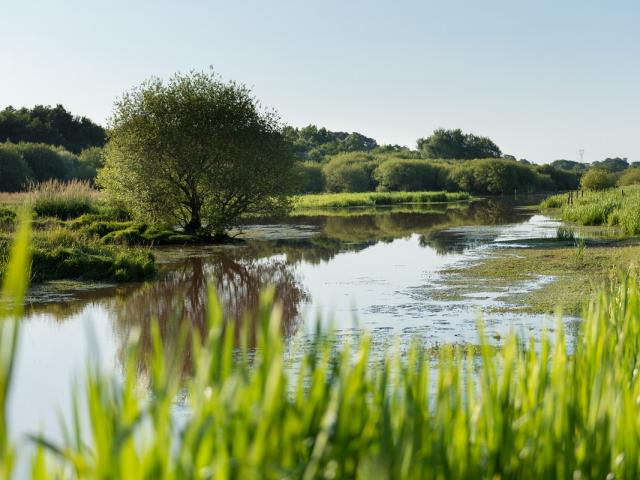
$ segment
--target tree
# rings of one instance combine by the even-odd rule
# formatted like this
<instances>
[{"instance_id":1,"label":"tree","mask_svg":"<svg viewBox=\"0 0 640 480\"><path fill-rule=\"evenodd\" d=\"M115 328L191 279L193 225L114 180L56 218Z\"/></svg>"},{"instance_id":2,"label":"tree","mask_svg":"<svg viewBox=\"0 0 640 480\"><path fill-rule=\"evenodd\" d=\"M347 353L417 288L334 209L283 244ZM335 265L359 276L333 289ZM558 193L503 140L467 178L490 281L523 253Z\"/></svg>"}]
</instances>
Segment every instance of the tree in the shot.
<instances>
[{"instance_id":1,"label":"tree","mask_svg":"<svg viewBox=\"0 0 640 480\"><path fill-rule=\"evenodd\" d=\"M29 167L22 156L12 144L0 144L0 192L14 192L22 190L28 180L30 173Z\"/></svg>"},{"instance_id":2,"label":"tree","mask_svg":"<svg viewBox=\"0 0 640 480\"><path fill-rule=\"evenodd\" d=\"M104 129L87 118L74 116L61 105L54 107L37 105L31 109L7 107L0 112L0 142L10 141L15 143L22 142L44 143L63 147L71 152L78 153L83 149L93 146L104 146L106 135Z\"/></svg>"},{"instance_id":3,"label":"tree","mask_svg":"<svg viewBox=\"0 0 640 480\"><path fill-rule=\"evenodd\" d=\"M597 168L591 168L582 176L581 183L581 188L588 190L592 190L596 191L603 190L614 187L617 179L615 174L613 174L603 169Z\"/></svg>"},{"instance_id":4,"label":"tree","mask_svg":"<svg viewBox=\"0 0 640 480\"><path fill-rule=\"evenodd\" d=\"M452 130L436 129L432 135L426 138L421 138L417 140L417 147L425 158L459 159L498 158L501 156L501 150L495 143L488 138L464 133L459 129Z\"/></svg>"},{"instance_id":5,"label":"tree","mask_svg":"<svg viewBox=\"0 0 640 480\"><path fill-rule=\"evenodd\" d=\"M42 182L50 179L65 180L69 178L74 167L75 155L71 154L65 150L45 144L27 143L20 143L14 146L20 153L29 167L31 172L31 179L36 182Z\"/></svg>"},{"instance_id":6,"label":"tree","mask_svg":"<svg viewBox=\"0 0 640 480\"><path fill-rule=\"evenodd\" d=\"M178 226L191 234L221 237L246 214L273 214L285 212L290 206L288 195L295 186L294 157L289 146L282 136L279 120L275 113L262 110L250 91L244 86L234 82L224 83L214 73L192 73L184 75L177 74L166 83L158 79L151 80L125 94L116 104L105 152L105 166L98 174L98 182L109 195L125 202L131 209L134 216L152 223L172 227Z\"/></svg>"},{"instance_id":7,"label":"tree","mask_svg":"<svg viewBox=\"0 0 640 480\"><path fill-rule=\"evenodd\" d=\"M591 165L593 167L605 170L612 173L621 172L629 168L629 164L627 158L614 157L616 158L607 158L604 160L599 162L595 162Z\"/></svg>"},{"instance_id":8,"label":"tree","mask_svg":"<svg viewBox=\"0 0 640 480\"><path fill-rule=\"evenodd\" d=\"M301 160L312 160L318 162L322 161L325 157L347 152L370 151L378 147L376 140L365 136L357 132L350 133L329 131L325 128L319 128L315 125L309 125L299 129L292 127L285 127L283 132L287 140L292 144L297 158Z\"/></svg>"}]
</instances>

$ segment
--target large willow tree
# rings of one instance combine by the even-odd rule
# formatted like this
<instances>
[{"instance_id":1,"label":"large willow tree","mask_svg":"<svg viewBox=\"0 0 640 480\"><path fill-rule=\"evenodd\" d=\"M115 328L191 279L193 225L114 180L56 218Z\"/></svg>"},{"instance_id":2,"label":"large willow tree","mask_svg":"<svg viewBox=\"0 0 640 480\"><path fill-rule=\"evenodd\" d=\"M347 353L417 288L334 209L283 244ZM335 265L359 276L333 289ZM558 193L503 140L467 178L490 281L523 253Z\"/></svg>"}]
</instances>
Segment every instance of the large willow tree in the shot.
<instances>
[{"instance_id":1,"label":"large willow tree","mask_svg":"<svg viewBox=\"0 0 640 480\"><path fill-rule=\"evenodd\" d=\"M282 136L279 120L275 113L263 110L251 92L245 86L232 82L224 83L214 73L193 73L185 75L177 74L167 82L156 79L147 82L127 93L117 102L109 127L108 141L105 152L105 167L100 171L98 182L112 198L124 202L137 218L158 225L184 228L184 232L205 236L223 236L243 215L280 213L289 207L288 196L295 178L293 153Z\"/></svg>"}]
</instances>

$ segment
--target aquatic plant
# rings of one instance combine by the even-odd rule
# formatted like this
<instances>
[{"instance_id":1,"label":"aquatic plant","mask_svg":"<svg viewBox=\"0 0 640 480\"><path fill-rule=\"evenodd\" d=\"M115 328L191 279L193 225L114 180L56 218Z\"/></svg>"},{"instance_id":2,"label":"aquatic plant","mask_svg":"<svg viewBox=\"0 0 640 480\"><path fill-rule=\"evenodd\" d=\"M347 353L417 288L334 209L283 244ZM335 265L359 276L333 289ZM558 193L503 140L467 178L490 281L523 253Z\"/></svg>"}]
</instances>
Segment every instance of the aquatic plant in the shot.
<instances>
[{"instance_id":1,"label":"aquatic plant","mask_svg":"<svg viewBox=\"0 0 640 480\"><path fill-rule=\"evenodd\" d=\"M556 230L556 238L561 241L573 241L575 238L575 233L573 229L569 227L563 226L559 226Z\"/></svg>"},{"instance_id":2,"label":"aquatic plant","mask_svg":"<svg viewBox=\"0 0 640 480\"><path fill-rule=\"evenodd\" d=\"M513 335L503 339L502 346L492 348L480 329L479 348L441 348L435 361L430 351L414 343L404 355L389 350L382 359L371 351L371 338L365 333L353 342L338 344L332 333L315 335L291 368L280 333L280 310L270 293L262 295L257 349L249 350L246 330L235 331L234 322L226 323L214 292L210 292L209 334L204 338L184 333L177 344L190 345L195 369L191 378L181 377L180 349L165 349L157 328L153 328L154 350L145 360L147 376L140 380L136 339L132 337L121 381L95 368L88 369L84 394L75 393L72 418L64 424L65 437L61 444L34 434L37 450L32 461L32 478L304 478L637 478L640 473L640 374L640 281L631 273L591 302L575 344L569 350L560 321L553 334L525 342ZM12 256L11 283L5 282L4 298L19 299L25 292L28 267L28 229L23 222ZM0 406L4 406L11 384L11 371L19 324L7 319L0 330ZM5 475L9 475L17 449L9 441L6 410L2 409L0 456ZM173 415L174 401L181 391L190 414L179 419ZM82 428L81 404L86 405L88 428ZM14 302L13 318L18 317L20 302Z\"/></svg>"}]
</instances>

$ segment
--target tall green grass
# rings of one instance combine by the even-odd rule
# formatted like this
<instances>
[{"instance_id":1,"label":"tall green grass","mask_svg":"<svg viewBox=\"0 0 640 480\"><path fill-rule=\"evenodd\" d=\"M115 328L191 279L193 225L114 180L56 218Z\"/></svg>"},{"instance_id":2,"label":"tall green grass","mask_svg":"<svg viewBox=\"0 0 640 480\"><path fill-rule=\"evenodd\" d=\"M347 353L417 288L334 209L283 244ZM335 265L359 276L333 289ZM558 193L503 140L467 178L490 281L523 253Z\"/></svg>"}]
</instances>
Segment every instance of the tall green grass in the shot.
<instances>
[{"instance_id":1,"label":"tall green grass","mask_svg":"<svg viewBox=\"0 0 640 480\"><path fill-rule=\"evenodd\" d=\"M541 205L542 208L559 208L563 220L584 225L602 225L617 226L627 235L640 234L640 186L630 186L628 187L612 189L604 191L584 191L574 196L573 202L569 203L567 194L554 195L544 200Z\"/></svg>"},{"instance_id":2,"label":"tall green grass","mask_svg":"<svg viewBox=\"0 0 640 480\"><path fill-rule=\"evenodd\" d=\"M295 209L310 208L343 207L355 207L389 205L417 203L434 203L455 202L468 200L471 198L469 194L464 192L364 192L360 193L341 193L311 194L298 196L293 199L293 204Z\"/></svg>"},{"instance_id":3,"label":"tall green grass","mask_svg":"<svg viewBox=\"0 0 640 480\"><path fill-rule=\"evenodd\" d=\"M627 275L614 287L594 299L584 317L578 339L570 352L559 321L552 339L547 335L524 342L511 334L499 349L491 347L481 331L479 349L442 348L435 363L429 351L414 343L404 356L390 350L382 361L371 352L371 337L366 334L353 343L339 344L332 334L317 335L291 369L280 332L280 311L268 292L261 300L257 349L250 349L247 330L235 331L233 322L226 323L214 293L210 291L209 335L203 339L184 331L179 344L189 349L194 371L185 379L180 349L165 349L157 326L153 329L154 349L150 357L140 358L134 337L130 343L121 382L93 368L87 372L85 392L75 394L72 419L64 424L67 434L60 444L36 435L32 438L38 447L32 462L32 478L115 478L119 479L162 478L303 478L449 479L488 478L636 478L640 477L640 285L637 275ZM20 297L26 287L28 228L22 227L12 258L13 285L5 288L4 297ZM18 330L1 330L0 350L0 400L7 398ZM7 475L16 451L8 440L6 412L3 408L1 453ZM184 398L190 414L181 420L173 414L176 397ZM81 428L80 403L86 405L89 430Z\"/></svg>"},{"instance_id":4,"label":"tall green grass","mask_svg":"<svg viewBox=\"0 0 640 480\"><path fill-rule=\"evenodd\" d=\"M96 211L95 203L97 199L97 191L92 188L88 181L72 180L67 182L56 180L48 180L44 182L32 185L29 189L29 196L35 212L38 216L44 217L48 216L55 217L65 220Z\"/></svg>"}]
</instances>

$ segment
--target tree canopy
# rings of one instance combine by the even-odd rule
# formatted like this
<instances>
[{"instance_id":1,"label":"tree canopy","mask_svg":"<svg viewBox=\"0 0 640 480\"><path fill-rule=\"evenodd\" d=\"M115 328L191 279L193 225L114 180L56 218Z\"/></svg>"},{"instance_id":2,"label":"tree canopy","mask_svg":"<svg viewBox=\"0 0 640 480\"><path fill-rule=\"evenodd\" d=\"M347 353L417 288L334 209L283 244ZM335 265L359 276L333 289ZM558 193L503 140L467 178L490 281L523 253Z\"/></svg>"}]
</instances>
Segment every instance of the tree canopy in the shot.
<instances>
[{"instance_id":1,"label":"tree canopy","mask_svg":"<svg viewBox=\"0 0 640 480\"><path fill-rule=\"evenodd\" d=\"M63 147L71 152L78 153L86 148L96 146L103 146L106 139L106 134L104 129L87 118L73 115L61 105L51 106L37 105L31 109L27 108L16 109L10 106L0 112L0 142L10 141L14 143L23 142L43 143Z\"/></svg>"},{"instance_id":2,"label":"tree canopy","mask_svg":"<svg viewBox=\"0 0 640 480\"><path fill-rule=\"evenodd\" d=\"M178 73L166 83L158 79L151 80L125 94L116 104L104 157L105 167L99 172L98 181L108 194L127 203L135 217L172 227L181 226L186 232L201 235L223 235L246 214L266 214L285 211L289 205L288 195L293 189L297 174L294 170L295 159L288 144L282 136L279 119L275 113L262 110L250 91L244 86L233 82L223 83L214 73L192 73L184 75Z\"/></svg>"},{"instance_id":3,"label":"tree canopy","mask_svg":"<svg viewBox=\"0 0 640 480\"><path fill-rule=\"evenodd\" d=\"M327 156L334 155L339 153L361 151L370 151L378 147L376 140L365 136L357 132L350 133L329 131L325 128L319 128L315 125L310 125L302 128L285 127L283 131L284 136L293 146L296 157L301 160L306 160L321 161Z\"/></svg>"},{"instance_id":4,"label":"tree canopy","mask_svg":"<svg viewBox=\"0 0 640 480\"><path fill-rule=\"evenodd\" d=\"M421 138L417 140L417 147L424 157L429 158L454 159L499 158L502 153L500 149L493 141L486 137L477 136L473 134L465 134L459 129L452 130L440 129L436 129L432 135L426 138Z\"/></svg>"}]
</instances>

